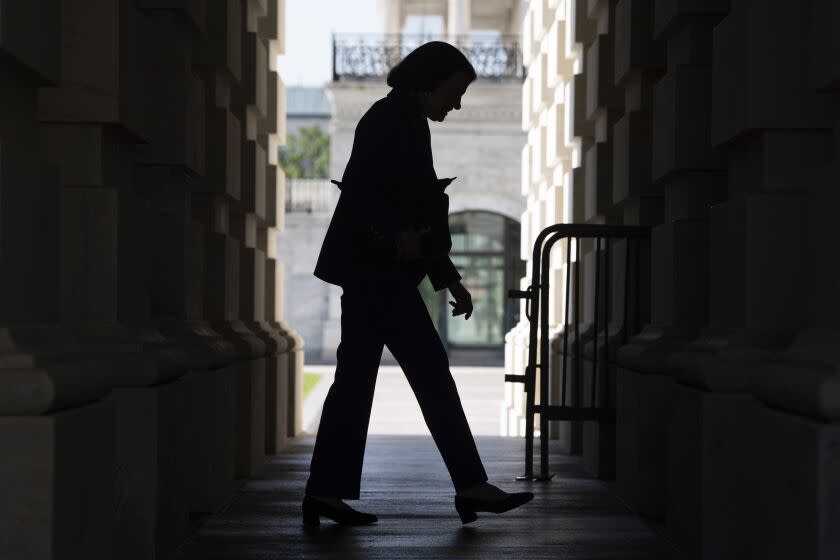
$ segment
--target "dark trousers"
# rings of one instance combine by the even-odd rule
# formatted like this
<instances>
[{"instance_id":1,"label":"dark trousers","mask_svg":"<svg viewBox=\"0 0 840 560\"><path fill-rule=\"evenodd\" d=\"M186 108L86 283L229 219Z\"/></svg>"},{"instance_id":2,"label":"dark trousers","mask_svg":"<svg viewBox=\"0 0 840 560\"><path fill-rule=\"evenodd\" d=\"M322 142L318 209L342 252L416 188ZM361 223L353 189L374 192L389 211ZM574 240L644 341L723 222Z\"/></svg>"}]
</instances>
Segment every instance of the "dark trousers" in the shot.
<instances>
[{"instance_id":1,"label":"dark trousers","mask_svg":"<svg viewBox=\"0 0 840 560\"><path fill-rule=\"evenodd\" d=\"M345 286L341 301L341 340L337 350L337 365L334 379L324 403L305 492L314 495L351 499L359 499L363 458L376 379L384 346L388 347L404 372L420 406L423 416L451 477L456 491L485 482L487 478L450 371L448 357L414 281L393 283L372 279Z\"/></svg>"}]
</instances>

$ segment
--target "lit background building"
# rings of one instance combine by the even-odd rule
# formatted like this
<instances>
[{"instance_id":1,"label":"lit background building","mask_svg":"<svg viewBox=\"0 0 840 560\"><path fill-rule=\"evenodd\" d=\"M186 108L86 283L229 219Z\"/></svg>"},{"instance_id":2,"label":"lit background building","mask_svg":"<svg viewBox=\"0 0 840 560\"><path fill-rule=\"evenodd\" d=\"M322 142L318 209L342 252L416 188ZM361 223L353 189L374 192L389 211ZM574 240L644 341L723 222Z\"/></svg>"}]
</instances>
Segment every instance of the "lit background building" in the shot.
<instances>
[{"instance_id":1,"label":"lit background building","mask_svg":"<svg viewBox=\"0 0 840 560\"><path fill-rule=\"evenodd\" d=\"M333 80L325 86L332 110L330 126L330 178L340 179L350 154L356 124L367 109L391 89L384 82L388 70L403 56L427 40L446 40L463 48L481 76L469 88L460 110L451 112L445 123L430 123L435 168L440 177L459 177L447 190L450 198L450 229L453 240L452 258L474 298L475 312L469 321L450 316L447 293L435 293L426 278L420 289L454 365L503 365L505 332L518 322L519 304L506 298L506 288L517 285L525 267L519 255L520 223L525 204L519 191L519 154L526 138L521 129L521 88L524 77L519 36L522 3L511 1L483 2L419 2L389 0L381 2L382 34L338 34L333 37ZM325 284L311 274L337 198L337 187L325 181L288 182L287 200L308 201L290 210L279 242L285 253L295 254L295 265L287 271L287 296L301 305L286 304L306 343L308 363L333 363L340 338L340 287ZM386 347L382 363L396 363Z\"/></svg>"}]
</instances>

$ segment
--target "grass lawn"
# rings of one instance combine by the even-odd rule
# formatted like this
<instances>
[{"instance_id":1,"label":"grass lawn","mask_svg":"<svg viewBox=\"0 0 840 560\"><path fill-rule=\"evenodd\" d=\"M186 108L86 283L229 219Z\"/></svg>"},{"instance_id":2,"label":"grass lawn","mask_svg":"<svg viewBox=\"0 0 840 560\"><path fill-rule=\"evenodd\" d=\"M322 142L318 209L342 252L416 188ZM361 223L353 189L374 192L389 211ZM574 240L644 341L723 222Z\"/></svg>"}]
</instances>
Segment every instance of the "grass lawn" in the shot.
<instances>
[{"instance_id":1,"label":"grass lawn","mask_svg":"<svg viewBox=\"0 0 840 560\"><path fill-rule=\"evenodd\" d=\"M314 386L319 382L323 374L319 374L310 372L304 372L303 381L303 398L305 399Z\"/></svg>"}]
</instances>

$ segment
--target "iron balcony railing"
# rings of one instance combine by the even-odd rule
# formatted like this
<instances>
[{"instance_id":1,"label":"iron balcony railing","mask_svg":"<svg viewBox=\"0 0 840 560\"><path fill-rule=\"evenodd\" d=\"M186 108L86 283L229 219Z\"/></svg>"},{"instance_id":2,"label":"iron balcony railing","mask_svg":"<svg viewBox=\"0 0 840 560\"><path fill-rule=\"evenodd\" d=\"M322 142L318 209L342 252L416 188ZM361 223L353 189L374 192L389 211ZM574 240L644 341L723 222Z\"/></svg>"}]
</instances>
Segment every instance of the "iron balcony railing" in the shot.
<instances>
[{"instance_id":1,"label":"iron balcony railing","mask_svg":"<svg viewBox=\"0 0 840 560\"><path fill-rule=\"evenodd\" d=\"M555 224L544 229L535 240L532 259L532 280L527 290L508 290L508 298L526 299L526 316L530 325L527 367L524 374L507 374L504 381L524 383L526 395L526 442L525 475L515 477L519 480L550 480L553 475L548 473L548 421L586 421L615 422L614 389L611 385L609 345L612 325L620 327L619 342L624 342L641 328L640 302L643 295L642 257L644 247L649 241L651 228L643 226L619 226L576 224ZM549 383L551 374L549 341L550 249L560 240L566 240L565 265L564 317L562 335L561 367L555 369L560 376L560 403L549 404ZM593 244L595 260L594 285L583 286L594 295L594 316L590 325L581 316L581 239ZM623 269L620 317L611 317L611 244L624 243ZM540 414L541 463L539 476L533 474L534 414ZM535 402L536 369L540 370L540 403ZM591 356L591 371L588 375L584 368L584 347ZM569 338L573 332L572 349Z\"/></svg>"},{"instance_id":2,"label":"iron balcony railing","mask_svg":"<svg viewBox=\"0 0 840 560\"><path fill-rule=\"evenodd\" d=\"M286 183L285 211L289 213L304 212L308 213L317 212L327 212L332 211L337 203L339 192L329 180L325 179L288 179Z\"/></svg>"},{"instance_id":3,"label":"iron balcony railing","mask_svg":"<svg viewBox=\"0 0 840 560\"><path fill-rule=\"evenodd\" d=\"M467 57L475 68L479 78L485 80L506 81L523 81L526 75L518 36L495 35L484 37L474 35L449 38L432 35L377 34L333 34L333 81L349 80L383 80L387 75L388 71L413 50L424 43L434 40L444 40L458 47Z\"/></svg>"}]
</instances>

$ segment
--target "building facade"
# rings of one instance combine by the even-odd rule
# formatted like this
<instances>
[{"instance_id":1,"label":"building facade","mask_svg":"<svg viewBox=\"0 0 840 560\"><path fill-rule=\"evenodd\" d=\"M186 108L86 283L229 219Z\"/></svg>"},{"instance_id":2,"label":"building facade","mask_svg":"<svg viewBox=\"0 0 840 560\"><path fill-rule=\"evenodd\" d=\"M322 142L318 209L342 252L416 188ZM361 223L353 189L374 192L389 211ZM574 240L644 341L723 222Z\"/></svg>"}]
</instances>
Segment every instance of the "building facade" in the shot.
<instances>
[{"instance_id":1,"label":"building facade","mask_svg":"<svg viewBox=\"0 0 840 560\"><path fill-rule=\"evenodd\" d=\"M323 87L313 86L286 86L286 132L289 136L297 133L299 129L316 126L326 132L328 131L332 110Z\"/></svg>"},{"instance_id":2,"label":"building facade","mask_svg":"<svg viewBox=\"0 0 840 560\"><path fill-rule=\"evenodd\" d=\"M519 156L525 136L521 129L520 93L523 76L518 34L521 4L511 1L472 3L467 0L419 3L397 0L381 2L384 34L334 37L334 77L325 89L333 108L331 127L331 178L340 179L350 155L356 123L370 106L390 90L384 81L388 70L403 56L427 40L443 39L461 47L477 68L480 78L469 87L460 110L451 112L446 123L430 123L435 168L440 177L459 177L447 191L450 198L450 228L453 239L452 257L474 299L475 311L469 322L450 317L447 293L434 293L427 278L419 286L453 364L503 364L504 331L517 322L518 306L506 301L506 288L517 285L525 266L518 255L520 221L524 207L519 191ZM307 299L311 324L320 323L320 354L322 361L333 364L340 337L340 287L328 285L315 278L300 278L299 283L310 283L304 293L321 295ZM300 231L317 244L323 239L333 208L329 206L302 218L309 224ZM413 17L422 17L436 33L418 34L411 32ZM396 363L386 348L382 363ZM317 251L310 256L313 269ZM287 222L298 219L289 214ZM313 360L314 349L306 358ZM307 265L299 263L301 273Z\"/></svg>"}]
</instances>

